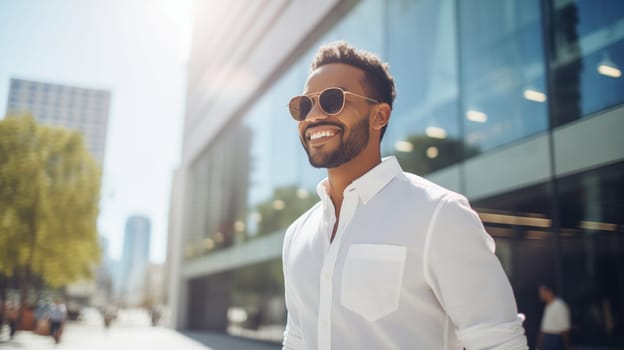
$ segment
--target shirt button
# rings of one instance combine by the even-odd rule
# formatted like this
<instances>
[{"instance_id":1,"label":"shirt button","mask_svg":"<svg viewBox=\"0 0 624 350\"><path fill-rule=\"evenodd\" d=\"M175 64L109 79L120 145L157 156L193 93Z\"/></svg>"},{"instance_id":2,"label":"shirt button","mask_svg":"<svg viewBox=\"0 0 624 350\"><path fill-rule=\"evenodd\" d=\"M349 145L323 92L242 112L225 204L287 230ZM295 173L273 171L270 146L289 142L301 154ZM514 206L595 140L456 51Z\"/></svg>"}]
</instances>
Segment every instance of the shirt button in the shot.
<instances>
[{"instance_id":1,"label":"shirt button","mask_svg":"<svg viewBox=\"0 0 624 350\"><path fill-rule=\"evenodd\" d=\"M331 277L331 273L327 272L326 271L323 275L323 276L326 281L330 281L332 276Z\"/></svg>"},{"instance_id":2,"label":"shirt button","mask_svg":"<svg viewBox=\"0 0 624 350\"><path fill-rule=\"evenodd\" d=\"M328 324L329 323L325 320L321 321L321 324L323 328L327 328Z\"/></svg>"}]
</instances>

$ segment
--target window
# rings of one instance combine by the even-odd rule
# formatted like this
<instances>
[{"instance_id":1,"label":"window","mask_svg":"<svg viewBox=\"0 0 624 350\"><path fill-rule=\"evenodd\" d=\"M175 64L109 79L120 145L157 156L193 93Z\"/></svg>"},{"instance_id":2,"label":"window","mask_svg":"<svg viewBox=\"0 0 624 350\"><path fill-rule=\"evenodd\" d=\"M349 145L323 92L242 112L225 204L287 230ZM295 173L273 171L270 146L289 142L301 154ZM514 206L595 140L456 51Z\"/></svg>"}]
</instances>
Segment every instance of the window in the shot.
<instances>
[{"instance_id":1,"label":"window","mask_svg":"<svg viewBox=\"0 0 624 350\"><path fill-rule=\"evenodd\" d=\"M484 152L504 144L547 130L547 93L545 87L545 73L539 0L518 0L510 1L488 0L475 0L473 1L459 1L459 27L461 74L463 98L461 118L463 123L466 147L475 152Z\"/></svg>"},{"instance_id":2,"label":"window","mask_svg":"<svg viewBox=\"0 0 624 350\"><path fill-rule=\"evenodd\" d=\"M472 202L472 205L479 214L487 231L496 240L496 253L512 284L519 312L527 315L524 325L531 349L535 344L536 336L539 330L544 305L538 299L537 289L541 283L553 283L556 279L556 255L555 244L556 238L553 225L552 193L552 187L547 184L540 184Z\"/></svg>"},{"instance_id":3,"label":"window","mask_svg":"<svg viewBox=\"0 0 624 350\"><path fill-rule=\"evenodd\" d=\"M621 196L624 191L624 162L611 166L568 177L559 181L559 195L561 226L561 244L563 283L563 298L569 304L572 318L572 334L575 345L624 345L624 216L624 201Z\"/></svg>"},{"instance_id":4,"label":"window","mask_svg":"<svg viewBox=\"0 0 624 350\"><path fill-rule=\"evenodd\" d=\"M585 1L576 0L550 0L551 37L552 47L550 51L553 97L552 101L553 125L558 126L592 114L607 108L624 102L624 78L621 73L624 68L624 2L617 0Z\"/></svg>"},{"instance_id":5,"label":"window","mask_svg":"<svg viewBox=\"0 0 624 350\"><path fill-rule=\"evenodd\" d=\"M427 0L415 2L402 1L388 2L387 13L388 17L387 54L395 80L397 95L390 122L383 141L383 153L396 155L404 170L424 175L459 161L462 157L462 143L458 116L459 94L457 64L457 46L454 0Z\"/></svg>"}]
</instances>

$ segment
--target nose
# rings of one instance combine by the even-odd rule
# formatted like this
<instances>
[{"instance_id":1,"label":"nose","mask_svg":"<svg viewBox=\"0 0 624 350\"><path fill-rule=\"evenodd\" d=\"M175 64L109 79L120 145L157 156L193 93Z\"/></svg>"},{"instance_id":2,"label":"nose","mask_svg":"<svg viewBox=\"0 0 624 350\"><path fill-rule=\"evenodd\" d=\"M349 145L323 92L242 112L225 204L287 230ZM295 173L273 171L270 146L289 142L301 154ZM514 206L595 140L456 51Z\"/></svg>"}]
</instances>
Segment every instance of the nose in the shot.
<instances>
[{"instance_id":1,"label":"nose","mask_svg":"<svg viewBox=\"0 0 624 350\"><path fill-rule=\"evenodd\" d=\"M319 104L318 99L313 99L313 102L311 110L308 113L304 119L304 121L310 122L314 122L318 120L328 119L326 118L330 117L320 108Z\"/></svg>"}]
</instances>

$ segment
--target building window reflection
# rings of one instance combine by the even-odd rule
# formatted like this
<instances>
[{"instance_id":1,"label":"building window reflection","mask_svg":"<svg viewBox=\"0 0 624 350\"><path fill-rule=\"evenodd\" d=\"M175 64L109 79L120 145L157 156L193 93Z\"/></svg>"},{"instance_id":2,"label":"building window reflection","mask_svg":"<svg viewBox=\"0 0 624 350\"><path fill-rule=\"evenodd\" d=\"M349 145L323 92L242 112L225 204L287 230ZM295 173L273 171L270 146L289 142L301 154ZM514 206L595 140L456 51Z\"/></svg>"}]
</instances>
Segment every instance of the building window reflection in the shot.
<instances>
[{"instance_id":1,"label":"building window reflection","mask_svg":"<svg viewBox=\"0 0 624 350\"><path fill-rule=\"evenodd\" d=\"M459 1L459 30L462 101L461 119L464 131L464 140L467 147L475 152L484 152L504 144L547 130L548 124L546 99L548 99L545 81L544 52L541 38L542 32L539 0L518 1L476 0L474 1Z\"/></svg>"},{"instance_id":2,"label":"building window reflection","mask_svg":"<svg viewBox=\"0 0 624 350\"><path fill-rule=\"evenodd\" d=\"M552 202L552 187L547 184L540 184L472 202L487 231L496 240L496 253L513 286L519 312L524 314L526 318L524 325L530 346L534 345L539 328L543 306L538 299L537 288L540 283L556 281L556 257Z\"/></svg>"},{"instance_id":3,"label":"building window reflection","mask_svg":"<svg viewBox=\"0 0 624 350\"><path fill-rule=\"evenodd\" d=\"M624 68L624 2L617 0L585 1L572 0L548 0L551 26L550 37L552 44L550 51L551 78L553 86L552 115L553 125L557 126L570 122L624 102L624 78L621 73Z\"/></svg>"},{"instance_id":4,"label":"building window reflection","mask_svg":"<svg viewBox=\"0 0 624 350\"><path fill-rule=\"evenodd\" d=\"M424 175L458 162L462 156L462 144L458 117L459 89L458 84L455 12L455 2L450 0L428 0L424 1L403 1L387 3L387 54L392 70L396 77L397 98L390 123L383 141L383 153L396 155L405 170Z\"/></svg>"},{"instance_id":5,"label":"building window reflection","mask_svg":"<svg viewBox=\"0 0 624 350\"><path fill-rule=\"evenodd\" d=\"M213 144L210 152L206 152L189 168L189 175L190 181L187 198L189 210L185 213L188 233L186 239L184 255L188 260L231 245L244 240L244 232L236 231L236 223L241 217L245 218L249 164L249 141L250 130L242 125L238 124L225 131Z\"/></svg>"},{"instance_id":6,"label":"building window reflection","mask_svg":"<svg viewBox=\"0 0 624 350\"><path fill-rule=\"evenodd\" d=\"M242 336L264 329L265 338L276 341L280 341L283 334L283 324L286 317L286 309L283 295L284 286L281 259L275 259L270 261L238 269L233 274L232 302L228 310L228 329L231 334Z\"/></svg>"},{"instance_id":7,"label":"building window reflection","mask_svg":"<svg viewBox=\"0 0 624 350\"><path fill-rule=\"evenodd\" d=\"M573 338L577 344L608 345L615 339L624 337L624 242L624 203L621 196L624 191L624 163L614 165L561 179L559 196L561 224L561 254L563 282L563 295L570 306L573 326L572 333Z\"/></svg>"}]
</instances>

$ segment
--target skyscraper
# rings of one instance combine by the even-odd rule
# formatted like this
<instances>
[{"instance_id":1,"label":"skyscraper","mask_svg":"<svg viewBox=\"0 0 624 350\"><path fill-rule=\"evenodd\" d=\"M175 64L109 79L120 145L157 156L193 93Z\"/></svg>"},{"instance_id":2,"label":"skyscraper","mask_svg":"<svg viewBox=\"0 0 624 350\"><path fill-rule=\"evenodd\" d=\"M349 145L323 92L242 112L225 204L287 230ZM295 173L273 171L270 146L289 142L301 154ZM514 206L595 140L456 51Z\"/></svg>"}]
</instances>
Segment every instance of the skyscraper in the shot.
<instances>
[{"instance_id":1,"label":"skyscraper","mask_svg":"<svg viewBox=\"0 0 624 350\"><path fill-rule=\"evenodd\" d=\"M120 274L117 288L120 301L129 306L138 306L143 302L146 296L146 285L149 260L150 230L150 222L148 218L143 216L132 216L127 219L125 229L124 242Z\"/></svg>"},{"instance_id":2,"label":"skyscraper","mask_svg":"<svg viewBox=\"0 0 624 350\"><path fill-rule=\"evenodd\" d=\"M97 160L102 163L104 158L109 115L111 95L110 91L91 89L18 79L11 79L7 107L7 114L30 113L39 121L43 123L58 126L62 126L79 131L84 135L87 146Z\"/></svg>"}]
</instances>

